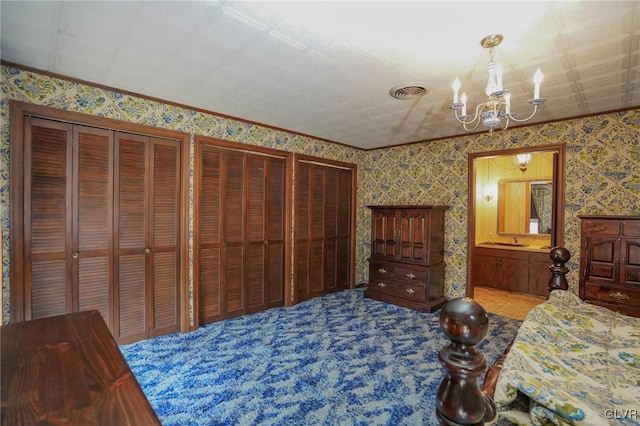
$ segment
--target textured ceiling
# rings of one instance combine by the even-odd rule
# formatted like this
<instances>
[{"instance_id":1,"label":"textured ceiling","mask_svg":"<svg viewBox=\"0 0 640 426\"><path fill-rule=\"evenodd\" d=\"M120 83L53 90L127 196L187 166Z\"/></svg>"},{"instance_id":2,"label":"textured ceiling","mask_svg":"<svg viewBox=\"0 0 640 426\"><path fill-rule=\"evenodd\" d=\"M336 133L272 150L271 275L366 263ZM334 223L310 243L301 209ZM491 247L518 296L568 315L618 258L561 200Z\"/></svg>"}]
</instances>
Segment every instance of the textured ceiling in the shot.
<instances>
[{"instance_id":1,"label":"textured ceiling","mask_svg":"<svg viewBox=\"0 0 640 426\"><path fill-rule=\"evenodd\" d=\"M545 75L540 96L548 99L529 124L640 106L640 1L505 2L322 2L106 1L1 1L1 59L9 62L325 139L365 149L466 134L447 107L452 101L451 81L458 75L469 98L470 109L485 99L488 53L479 43L486 34L503 33L505 41L496 48L496 58L504 67L504 86L512 92L512 111L524 118L531 110L532 76L539 66ZM388 95L391 88L406 84L427 85L431 91L418 99L398 100Z\"/></svg>"}]
</instances>

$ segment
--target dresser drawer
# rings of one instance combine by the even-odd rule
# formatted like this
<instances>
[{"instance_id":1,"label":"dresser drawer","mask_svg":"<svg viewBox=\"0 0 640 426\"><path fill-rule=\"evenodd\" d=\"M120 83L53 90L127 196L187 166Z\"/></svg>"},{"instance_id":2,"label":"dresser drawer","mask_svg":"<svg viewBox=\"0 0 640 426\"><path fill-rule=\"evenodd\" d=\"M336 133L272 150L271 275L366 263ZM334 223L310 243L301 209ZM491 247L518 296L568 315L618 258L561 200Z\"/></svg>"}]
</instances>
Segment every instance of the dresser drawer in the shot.
<instances>
[{"instance_id":1,"label":"dresser drawer","mask_svg":"<svg viewBox=\"0 0 640 426\"><path fill-rule=\"evenodd\" d=\"M624 221L622 224L622 235L625 236L636 237L640 237L640 220L637 220L633 221Z\"/></svg>"},{"instance_id":2,"label":"dresser drawer","mask_svg":"<svg viewBox=\"0 0 640 426\"><path fill-rule=\"evenodd\" d=\"M380 262L370 262L369 271L370 277L378 279L385 279L390 280L394 278L396 269L394 265L392 265Z\"/></svg>"},{"instance_id":3,"label":"dresser drawer","mask_svg":"<svg viewBox=\"0 0 640 426\"><path fill-rule=\"evenodd\" d=\"M400 281L404 281L412 283L425 283L427 279L427 271L401 267L397 267L395 274L396 279Z\"/></svg>"},{"instance_id":4,"label":"dresser drawer","mask_svg":"<svg viewBox=\"0 0 640 426\"><path fill-rule=\"evenodd\" d=\"M426 286L423 284L411 284L402 282L379 280L377 279L370 282L369 285L370 290L374 292L386 294L405 299L417 301L426 301Z\"/></svg>"},{"instance_id":5,"label":"dresser drawer","mask_svg":"<svg viewBox=\"0 0 640 426\"><path fill-rule=\"evenodd\" d=\"M619 222L615 221L599 220L586 220L584 224L584 232L590 235L608 235L612 236L619 235L620 229Z\"/></svg>"},{"instance_id":6,"label":"dresser drawer","mask_svg":"<svg viewBox=\"0 0 640 426\"><path fill-rule=\"evenodd\" d=\"M587 283L585 290L585 300L596 300L609 303L622 304L640 307L640 288L625 288Z\"/></svg>"}]
</instances>

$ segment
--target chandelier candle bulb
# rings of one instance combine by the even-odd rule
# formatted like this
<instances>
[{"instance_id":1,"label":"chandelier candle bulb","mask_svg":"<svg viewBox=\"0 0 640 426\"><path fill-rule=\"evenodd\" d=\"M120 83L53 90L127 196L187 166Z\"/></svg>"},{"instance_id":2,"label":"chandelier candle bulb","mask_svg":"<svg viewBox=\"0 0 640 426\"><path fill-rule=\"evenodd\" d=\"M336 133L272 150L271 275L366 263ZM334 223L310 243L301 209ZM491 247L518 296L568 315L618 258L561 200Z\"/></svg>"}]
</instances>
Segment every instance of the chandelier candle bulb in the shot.
<instances>
[{"instance_id":1,"label":"chandelier candle bulb","mask_svg":"<svg viewBox=\"0 0 640 426\"><path fill-rule=\"evenodd\" d=\"M534 84L535 82L534 91L534 99L540 99L540 86L544 76L543 75L540 69L539 67L534 75Z\"/></svg>"},{"instance_id":2,"label":"chandelier candle bulb","mask_svg":"<svg viewBox=\"0 0 640 426\"><path fill-rule=\"evenodd\" d=\"M507 115L511 114L510 113L510 97L511 97L510 93L506 93L504 97L505 99L505 110Z\"/></svg>"},{"instance_id":3,"label":"chandelier candle bulb","mask_svg":"<svg viewBox=\"0 0 640 426\"><path fill-rule=\"evenodd\" d=\"M461 114L463 117L466 116L467 99L467 95L466 92L463 92L461 97L462 105L462 114Z\"/></svg>"},{"instance_id":4,"label":"chandelier candle bulb","mask_svg":"<svg viewBox=\"0 0 640 426\"><path fill-rule=\"evenodd\" d=\"M461 86L460 80L456 77L452 85L453 89L453 103L456 104L458 103L459 97L458 99L459 90Z\"/></svg>"}]
</instances>

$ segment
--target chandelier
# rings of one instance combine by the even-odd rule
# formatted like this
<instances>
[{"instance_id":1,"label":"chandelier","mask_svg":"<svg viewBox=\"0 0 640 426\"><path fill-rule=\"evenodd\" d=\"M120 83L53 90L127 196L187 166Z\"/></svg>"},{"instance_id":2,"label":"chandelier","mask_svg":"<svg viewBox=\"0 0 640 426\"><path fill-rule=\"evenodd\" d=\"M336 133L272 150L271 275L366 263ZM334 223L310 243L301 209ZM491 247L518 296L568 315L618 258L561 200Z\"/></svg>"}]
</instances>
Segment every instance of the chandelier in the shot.
<instances>
[{"instance_id":1,"label":"chandelier","mask_svg":"<svg viewBox=\"0 0 640 426\"><path fill-rule=\"evenodd\" d=\"M527 118L519 119L511 112L510 95L509 90L503 88L502 81L502 65L494 60L495 53L494 48L502 42L503 36L499 34L492 34L483 38L480 43L482 47L488 49L490 58L488 65L489 76L485 92L488 97L487 101L478 105L473 116L467 114L467 96L465 92L458 98L459 90L461 86L460 80L456 77L453 83L453 102L447 107L454 111L454 115L467 131L474 131L480 123L492 133L494 129L507 129L510 121L523 122L530 120L536 113L539 105L548 100L540 97L540 84L544 76L538 68L534 76L534 97L526 102L533 105L533 112Z\"/></svg>"}]
</instances>

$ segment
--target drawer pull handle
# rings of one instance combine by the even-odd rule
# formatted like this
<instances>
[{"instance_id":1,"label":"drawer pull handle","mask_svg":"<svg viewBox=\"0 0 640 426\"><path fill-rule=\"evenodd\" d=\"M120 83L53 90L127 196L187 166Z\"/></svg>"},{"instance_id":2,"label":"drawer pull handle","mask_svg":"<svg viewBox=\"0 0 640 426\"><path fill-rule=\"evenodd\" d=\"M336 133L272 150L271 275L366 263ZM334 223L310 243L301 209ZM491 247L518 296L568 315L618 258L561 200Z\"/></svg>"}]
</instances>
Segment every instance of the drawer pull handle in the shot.
<instances>
[{"instance_id":1,"label":"drawer pull handle","mask_svg":"<svg viewBox=\"0 0 640 426\"><path fill-rule=\"evenodd\" d=\"M378 271L378 272L382 274L386 274L387 272L387 270L383 268L379 268Z\"/></svg>"},{"instance_id":2,"label":"drawer pull handle","mask_svg":"<svg viewBox=\"0 0 640 426\"><path fill-rule=\"evenodd\" d=\"M620 292L621 291L617 291L609 294L610 297L620 300L624 300L629 299L629 296L625 294Z\"/></svg>"},{"instance_id":3,"label":"drawer pull handle","mask_svg":"<svg viewBox=\"0 0 640 426\"><path fill-rule=\"evenodd\" d=\"M414 279L416 276L413 274L412 273L409 273L405 275L410 279Z\"/></svg>"},{"instance_id":4,"label":"drawer pull handle","mask_svg":"<svg viewBox=\"0 0 640 426\"><path fill-rule=\"evenodd\" d=\"M386 286L386 284L382 282L379 282L377 283L378 287L383 288L387 287Z\"/></svg>"},{"instance_id":5,"label":"drawer pull handle","mask_svg":"<svg viewBox=\"0 0 640 426\"><path fill-rule=\"evenodd\" d=\"M415 290L410 288L405 290L407 291L406 292L411 295L415 294Z\"/></svg>"}]
</instances>

